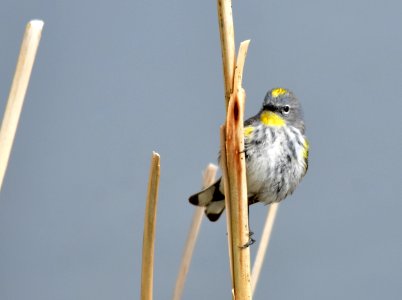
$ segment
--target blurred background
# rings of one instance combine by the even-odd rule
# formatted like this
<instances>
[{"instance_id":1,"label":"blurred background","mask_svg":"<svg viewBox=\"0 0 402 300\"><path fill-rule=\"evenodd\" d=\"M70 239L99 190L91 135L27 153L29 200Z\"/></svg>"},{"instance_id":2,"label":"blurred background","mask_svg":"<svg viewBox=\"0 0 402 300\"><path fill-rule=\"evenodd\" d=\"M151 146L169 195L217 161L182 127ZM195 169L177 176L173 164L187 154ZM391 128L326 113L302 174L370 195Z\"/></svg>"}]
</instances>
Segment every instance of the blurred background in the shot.
<instances>
[{"instance_id":1,"label":"blurred background","mask_svg":"<svg viewBox=\"0 0 402 300\"><path fill-rule=\"evenodd\" d=\"M143 219L151 152L155 150L161 154L161 179L158 212L154 288L155 299L167 299L171 297L185 240L194 209L187 201L189 195L199 190L203 170L209 162L216 162L219 143L219 127L224 117L223 85L216 1L97 1L3 0L0 12L0 113L4 111L25 25L31 19L44 19L45 25L0 200L0 300L39 299L139 299ZM247 92L246 118L258 112L267 89L280 86L291 89L302 101L311 148L309 172L294 194L280 205L270 247L254 299L399 299L402 293L402 239L401 235L402 103L402 2L396 0L376 1L351 0L329 1L250 1L233 2L236 42L251 38L243 84ZM182 299L230 299L230 281L225 218L216 223L203 223ZM256 204L250 211L251 223L257 243L251 247L254 259L268 207Z\"/></svg>"}]
</instances>

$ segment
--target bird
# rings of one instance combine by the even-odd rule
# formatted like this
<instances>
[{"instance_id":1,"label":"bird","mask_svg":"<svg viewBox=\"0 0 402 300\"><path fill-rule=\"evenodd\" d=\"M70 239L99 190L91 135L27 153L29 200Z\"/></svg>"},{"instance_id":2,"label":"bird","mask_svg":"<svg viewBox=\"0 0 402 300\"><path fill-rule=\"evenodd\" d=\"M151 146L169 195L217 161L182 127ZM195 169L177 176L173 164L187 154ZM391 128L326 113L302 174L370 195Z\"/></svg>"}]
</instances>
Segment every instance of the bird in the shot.
<instances>
[{"instance_id":1,"label":"bird","mask_svg":"<svg viewBox=\"0 0 402 300\"><path fill-rule=\"evenodd\" d=\"M270 204L282 201L288 196L292 194L306 173L308 169L309 143L305 135L305 126L301 104L292 91L285 88L274 88L266 93L261 109L256 115L244 121L244 146L248 201L249 206L256 203ZM220 177L216 182L199 192L189 197L189 202L194 205L204 207L206 216L212 222L217 221L225 209L225 199L223 181Z\"/></svg>"}]
</instances>

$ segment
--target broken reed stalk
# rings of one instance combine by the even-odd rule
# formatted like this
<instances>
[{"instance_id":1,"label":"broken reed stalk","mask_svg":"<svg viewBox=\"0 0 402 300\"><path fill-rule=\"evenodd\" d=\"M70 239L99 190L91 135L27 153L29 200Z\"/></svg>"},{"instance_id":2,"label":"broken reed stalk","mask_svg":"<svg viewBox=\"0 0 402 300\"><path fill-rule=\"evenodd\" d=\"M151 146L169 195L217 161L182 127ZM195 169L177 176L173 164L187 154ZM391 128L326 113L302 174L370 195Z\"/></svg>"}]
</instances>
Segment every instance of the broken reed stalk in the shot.
<instances>
[{"instance_id":1,"label":"broken reed stalk","mask_svg":"<svg viewBox=\"0 0 402 300\"><path fill-rule=\"evenodd\" d=\"M225 202L227 210L228 243L232 280L232 297L235 299L251 299L250 272L250 252L248 248L239 248L248 242L249 235L248 224L248 206L244 154L243 118L245 94L241 86L242 73L245 55L247 51L248 43L242 43L239 52L243 51L244 54L239 61L240 74L236 68L237 78L235 74L235 52L234 31L231 0L218 0L218 13L222 55L225 93L225 101L227 112L226 124L223 130L221 127L221 162L223 173L223 177L225 188Z\"/></svg>"},{"instance_id":2,"label":"broken reed stalk","mask_svg":"<svg viewBox=\"0 0 402 300\"><path fill-rule=\"evenodd\" d=\"M44 23L40 20L33 20L27 23L23 38L18 59L16 68L2 122L0 132L0 192L2 187L3 182L9 159L19 120L31 73L39 44Z\"/></svg>"},{"instance_id":3,"label":"broken reed stalk","mask_svg":"<svg viewBox=\"0 0 402 300\"><path fill-rule=\"evenodd\" d=\"M267 216L262 235L259 247L256 256L252 270L251 285L252 283L252 294L254 295L263 263L268 248L271 235L273 227L279 206L279 202L271 204L267 214Z\"/></svg>"},{"instance_id":4,"label":"broken reed stalk","mask_svg":"<svg viewBox=\"0 0 402 300\"><path fill-rule=\"evenodd\" d=\"M179 271L173 296L172 300L177 300L181 299L183 291L186 278L190 265L193 253L204 213L205 209L204 207L196 207L195 210L185 246ZM205 188L213 184L215 180L217 170L217 166L213 164L209 164L204 172L203 179L202 187Z\"/></svg>"},{"instance_id":5,"label":"broken reed stalk","mask_svg":"<svg viewBox=\"0 0 402 300\"><path fill-rule=\"evenodd\" d=\"M250 41L248 40L240 44L235 70L233 86L233 93L230 100L227 113L226 128L226 160L228 173L230 201L231 239L232 240L234 291L235 299L251 299L250 270L250 252L249 248L240 248L249 241L248 212L248 203L245 161L244 146L243 121L245 98L245 92L242 86L242 77L246 55Z\"/></svg>"},{"instance_id":6,"label":"broken reed stalk","mask_svg":"<svg viewBox=\"0 0 402 300\"><path fill-rule=\"evenodd\" d=\"M152 156L148 186L144 224L142 256L141 292L141 300L153 300L153 276L154 254L154 246L155 236L156 218L160 171L160 157L158 153L153 152Z\"/></svg>"},{"instance_id":7,"label":"broken reed stalk","mask_svg":"<svg viewBox=\"0 0 402 300\"><path fill-rule=\"evenodd\" d=\"M225 135L226 139L225 147L226 149L226 160L228 184L228 189L230 197L230 202L228 208L230 211L231 242L234 297L236 299L251 299L250 270L250 251L248 247L242 247L249 242L248 211L248 205L244 147L243 122L245 95L241 82L243 68L248 47L250 41L244 41L240 47L234 77L233 92L228 106Z\"/></svg>"},{"instance_id":8,"label":"broken reed stalk","mask_svg":"<svg viewBox=\"0 0 402 300\"><path fill-rule=\"evenodd\" d=\"M230 194L230 204L228 208L230 211L230 216L231 240L232 262L234 299L251 299L250 272L250 249L242 246L247 244L249 240L247 189L245 171L245 159L243 151L244 144L243 133L243 118L239 116L243 113L243 105L245 96L243 91L239 91L239 93L235 93L229 104L226 131L226 151L227 175L229 184L228 189L228 194Z\"/></svg>"}]
</instances>

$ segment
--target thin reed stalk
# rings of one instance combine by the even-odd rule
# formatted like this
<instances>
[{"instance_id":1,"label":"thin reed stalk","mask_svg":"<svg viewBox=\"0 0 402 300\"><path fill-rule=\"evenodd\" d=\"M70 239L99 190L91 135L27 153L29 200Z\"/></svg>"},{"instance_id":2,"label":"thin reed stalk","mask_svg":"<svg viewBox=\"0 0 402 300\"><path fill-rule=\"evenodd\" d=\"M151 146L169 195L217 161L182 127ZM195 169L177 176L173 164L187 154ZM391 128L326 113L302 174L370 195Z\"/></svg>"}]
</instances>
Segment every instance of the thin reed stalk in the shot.
<instances>
[{"instance_id":1,"label":"thin reed stalk","mask_svg":"<svg viewBox=\"0 0 402 300\"><path fill-rule=\"evenodd\" d=\"M13 144L23 104L30 78L31 73L39 44L44 23L40 20L31 20L26 26L22 42L15 72L11 87L2 122L0 132L0 191L1 191Z\"/></svg>"},{"instance_id":2,"label":"thin reed stalk","mask_svg":"<svg viewBox=\"0 0 402 300\"><path fill-rule=\"evenodd\" d=\"M179 300L181 299L187 274L191 263L192 256L198 236L200 228L204 213L205 208L201 207L196 207L188 235L183 254L175 287L172 300ZM209 164L204 172L203 179L202 187L205 188L209 186L214 182L216 175L217 170L217 166L213 164Z\"/></svg>"},{"instance_id":3,"label":"thin reed stalk","mask_svg":"<svg viewBox=\"0 0 402 300\"><path fill-rule=\"evenodd\" d=\"M154 249L155 233L156 221L157 203L159 186L160 170L160 157L158 153L153 152L151 162L150 172L148 184L144 225L142 256L141 290L141 300L153 300L153 280L154 258Z\"/></svg>"},{"instance_id":4,"label":"thin reed stalk","mask_svg":"<svg viewBox=\"0 0 402 300\"><path fill-rule=\"evenodd\" d=\"M254 295L260 274L261 270L265 257L269 244L275 220L279 206L279 203L274 203L270 205L267 215L261 239L252 270L251 284L252 286L252 294Z\"/></svg>"},{"instance_id":5,"label":"thin reed stalk","mask_svg":"<svg viewBox=\"0 0 402 300\"><path fill-rule=\"evenodd\" d=\"M232 93L233 81L234 70L235 64L235 43L234 30L232 10L232 4L231 0L217 0L218 19L219 25L220 37L221 43L223 71L225 94L225 106L227 111L230 97Z\"/></svg>"},{"instance_id":6,"label":"thin reed stalk","mask_svg":"<svg viewBox=\"0 0 402 300\"><path fill-rule=\"evenodd\" d=\"M222 61L224 85L225 105L226 112L228 110L229 102L232 93L235 62L235 47L234 28L232 10L232 4L231 0L217 0L218 19L221 45ZM221 156L220 165L222 172L222 179L224 183L225 201L226 211L227 227L228 247L230 272L232 283L232 287L234 287L233 268L233 257L231 231L230 200L228 173L226 159L226 130L224 124L220 129L220 140ZM232 296L234 292L232 288Z\"/></svg>"},{"instance_id":7,"label":"thin reed stalk","mask_svg":"<svg viewBox=\"0 0 402 300\"><path fill-rule=\"evenodd\" d=\"M221 149L220 158L220 162L222 174L222 179L224 183L225 204L226 210L227 240L228 238L228 254L229 260L230 274L232 282L232 288L233 300L234 298L234 291L233 262L232 238L231 215L231 211L230 207L231 205L230 196L229 179L227 166L226 151L226 126L222 125L220 128L220 145Z\"/></svg>"}]
</instances>

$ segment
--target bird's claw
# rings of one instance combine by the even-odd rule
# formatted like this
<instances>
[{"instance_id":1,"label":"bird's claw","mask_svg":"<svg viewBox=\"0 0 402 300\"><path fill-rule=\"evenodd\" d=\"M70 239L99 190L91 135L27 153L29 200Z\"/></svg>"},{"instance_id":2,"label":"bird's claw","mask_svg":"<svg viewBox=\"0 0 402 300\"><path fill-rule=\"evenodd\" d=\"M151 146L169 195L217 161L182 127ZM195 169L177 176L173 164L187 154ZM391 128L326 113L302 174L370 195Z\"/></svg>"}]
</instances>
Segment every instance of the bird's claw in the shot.
<instances>
[{"instance_id":1,"label":"bird's claw","mask_svg":"<svg viewBox=\"0 0 402 300\"><path fill-rule=\"evenodd\" d=\"M255 232L250 231L249 234L249 241L247 243L240 247L241 249L245 249L252 245L257 241L251 237L254 233Z\"/></svg>"}]
</instances>

